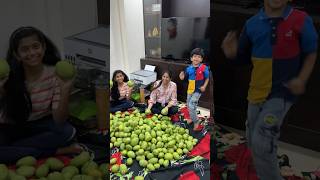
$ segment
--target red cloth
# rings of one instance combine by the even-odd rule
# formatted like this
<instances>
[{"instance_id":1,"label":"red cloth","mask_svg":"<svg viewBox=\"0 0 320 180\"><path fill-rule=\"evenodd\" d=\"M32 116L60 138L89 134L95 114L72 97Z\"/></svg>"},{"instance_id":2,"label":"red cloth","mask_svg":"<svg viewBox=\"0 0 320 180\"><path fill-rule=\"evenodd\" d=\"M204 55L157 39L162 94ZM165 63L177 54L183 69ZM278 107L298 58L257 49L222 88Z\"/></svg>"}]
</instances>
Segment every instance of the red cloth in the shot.
<instances>
[{"instance_id":1,"label":"red cloth","mask_svg":"<svg viewBox=\"0 0 320 180\"><path fill-rule=\"evenodd\" d=\"M118 153L113 154L110 159L115 158L117 159L117 162L115 162L119 165L121 165L121 152L116 152Z\"/></svg>"},{"instance_id":2,"label":"red cloth","mask_svg":"<svg viewBox=\"0 0 320 180\"><path fill-rule=\"evenodd\" d=\"M186 119L190 119L190 115L187 107L184 107L180 109L180 111L183 115L185 120Z\"/></svg>"},{"instance_id":3,"label":"red cloth","mask_svg":"<svg viewBox=\"0 0 320 180\"><path fill-rule=\"evenodd\" d=\"M304 178L296 176L290 176L285 178L288 180L304 180Z\"/></svg>"},{"instance_id":4,"label":"red cloth","mask_svg":"<svg viewBox=\"0 0 320 180\"><path fill-rule=\"evenodd\" d=\"M196 71L196 75L195 80L203 80L204 78L204 73L206 66L207 65L202 64Z\"/></svg>"},{"instance_id":5,"label":"red cloth","mask_svg":"<svg viewBox=\"0 0 320 180\"><path fill-rule=\"evenodd\" d=\"M223 170L223 168L213 163L210 168L211 175L210 176L210 180L218 180L222 179L220 177L220 172L224 171Z\"/></svg>"},{"instance_id":6,"label":"red cloth","mask_svg":"<svg viewBox=\"0 0 320 180\"><path fill-rule=\"evenodd\" d=\"M185 173L181 175L180 174L179 180L200 180L199 176L193 171L189 171Z\"/></svg>"},{"instance_id":7,"label":"red cloth","mask_svg":"<svg viewBox=\"0 0 320 180\"><path fill-rule=\"evenodd\" d=\"M208 132L197 145L189 152L188 156L195 156L199 155L207 159L210 159L210 135Z\"/></svg>"},{"instance_id":8,"label":"red cloth","mask_svg":"<svg viewBox=\"0 0 320 180\"><path fill-rule=\"evenodd\" d=\"M175 122L179 121L179 115L177 114L173 114L175 115L171 115L170 119L171 117L171 121Z\"/></svg>"},{"instance_id":9,"label":"red cloth","mask_svg":"<svg viewBox=\"0 0 320 180\"><path fill-rule=\"evenodd\" d=\"M227 161L232 163L236 163L237 167L236 168L236 173L240 180L258 180L254 167L250 150L249 150L245 144L241 144L237 146L235 146L225 152L225 156Z\"/></svg>"}]
</instances>

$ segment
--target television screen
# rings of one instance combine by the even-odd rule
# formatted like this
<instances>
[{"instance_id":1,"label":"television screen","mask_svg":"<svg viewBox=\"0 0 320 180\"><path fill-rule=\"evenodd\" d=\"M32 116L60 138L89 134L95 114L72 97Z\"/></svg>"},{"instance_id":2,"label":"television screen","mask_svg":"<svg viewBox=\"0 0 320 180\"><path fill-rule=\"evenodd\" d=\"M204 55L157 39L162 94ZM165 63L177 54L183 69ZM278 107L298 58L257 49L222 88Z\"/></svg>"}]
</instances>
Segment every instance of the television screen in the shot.
<instances>
[{"instance_id":1,"label":"television screen","mask_svg":"<svg viewBox=\"0 0 320 180\"><path fill-rule=\"evenodd\" d=\"M179 17L173 18L162 18L161 27L161 52L162 58L166 59L181 60L190 60L190 54L191 50L197 47L204 49L206 55L203 62L208 62L209 57L210 39L210 27L209 18L201 18Z\"/></svg>"},{"instance_id":2,"label":"television screen","mask_svg":"<svg viewBox=\"0 0 320 180\"><path fill-rule=\"evenodd\" d=\"M163 18L176 17L210 17L210 0L162 0L162 16Z\"/></svg>"}]
</instances>

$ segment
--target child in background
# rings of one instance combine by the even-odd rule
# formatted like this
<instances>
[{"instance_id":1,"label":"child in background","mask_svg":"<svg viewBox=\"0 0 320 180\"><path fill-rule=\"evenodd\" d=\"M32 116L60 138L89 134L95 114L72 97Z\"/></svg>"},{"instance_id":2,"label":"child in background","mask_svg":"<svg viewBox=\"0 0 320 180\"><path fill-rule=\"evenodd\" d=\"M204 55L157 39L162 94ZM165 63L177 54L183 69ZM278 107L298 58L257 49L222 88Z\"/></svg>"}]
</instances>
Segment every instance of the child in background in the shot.
<instances>
[{"instance_id":1,"label":"child in background","mask_svg":"<svg viewBox=\"0 0 320 180\"><path fill-rule=\"evenodd\" d=\"M151 93L150 98L148 102L148 107L145 112L147 113L147 114L151 112L154 114L161 114L170 116L175 114L178 112L177 101L177 88L176 83L172 82L171 79L171 73L168 71L164 71L162 75L162 79L157 81L154 83L154 87Z\"/></svg>"},{"instance_id":2,"label":"child in background","mask_svg":"<svg viewBox=\"0 0 320 180\"><path fill-rule=\"evenodd\" d=\"M110 106L110 112L113 113L119 111L125 111L132 107L133 107L134 103L130 99L132 91L132 88L128 86L127 82L129 81L128 77L124 72L120 70L116 70L113 74L112 81L113 81L113 85L111 89Z\"/></svg>"},{"instance_id":3,"label":"child in background","mask_svg":"<svg viewBox=\"0 0 320 180\"><path fill-rule=\"evenodd\" d=\"M197 105L202 93L206 91L205 90L208 84L209 80L209 71L208 67L204 64L200 63L202 62L204 57L204 53L203 49L199 48L196 48L192 50L190 55L191 57L192 64L179 74L180 79L182 80L187 79L188 81L187 98L187 105L191 119L186 121L190 124L194 122L194 126L193 130L198 131L202 130L201 129L199 125L197 114Z\"/></svg>"},{"instance_id":4,"label":"child in background","mask_svg":"<svg viewBox=\"0 0 320 180\"><path fill-rule=\"evenodd\" d=\"M55 64L61 59L58 51L54 44L40 31L33 27L21 27L14 31L10 37L9 47L6 59L10 67L10 71L9 76L1 80L0 87L0 163L11 163L25 156L44 157L58 154L79 153L82 148L71 145L71 140L75 137L76 129L67 122L69 97L73 84L73 80L61 80L55 73Z\"/></svg>"}]
</instances>

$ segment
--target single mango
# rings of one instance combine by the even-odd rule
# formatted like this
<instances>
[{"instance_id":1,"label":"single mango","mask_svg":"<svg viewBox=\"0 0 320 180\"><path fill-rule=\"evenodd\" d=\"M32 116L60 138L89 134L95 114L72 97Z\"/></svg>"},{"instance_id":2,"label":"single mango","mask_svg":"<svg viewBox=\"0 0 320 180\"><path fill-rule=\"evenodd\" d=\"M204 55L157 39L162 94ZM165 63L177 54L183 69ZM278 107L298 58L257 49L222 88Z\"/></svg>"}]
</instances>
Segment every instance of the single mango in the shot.
<instances>
[{"instance_id":1,"label":"single mango","mask_svg":"<svg viewBox=\"0 0 320 180\"><path fill-rule=\"evenodd\" d=\"M56 65L56 73L60 78L64 80L68 80L72 79L75 75L76 73L75 69L73 65L66 61L59 61Z\"/></svg>"},{"instance_id":2,"label":"single mango","mask_svg":"<svg viewBox=\"0 0 320 180\"><path fill-rule=\"evenodd\" d=\"M30 156L25 156L27 157L24 157L18 160L16 164L17 167L26 166L34 166L36 163L36 159L34 157Z\"/></svg>"},{"instance_id":3,"label":"single mango","mask_svg":"<svg viewBox=\"0 0 320 180\"><path fill-rule=\"evenodd\" d=\"M10 67L6 60L0 60L0 79L2 79L8 76L10 71Z\"/></svg>"}]
</instances>

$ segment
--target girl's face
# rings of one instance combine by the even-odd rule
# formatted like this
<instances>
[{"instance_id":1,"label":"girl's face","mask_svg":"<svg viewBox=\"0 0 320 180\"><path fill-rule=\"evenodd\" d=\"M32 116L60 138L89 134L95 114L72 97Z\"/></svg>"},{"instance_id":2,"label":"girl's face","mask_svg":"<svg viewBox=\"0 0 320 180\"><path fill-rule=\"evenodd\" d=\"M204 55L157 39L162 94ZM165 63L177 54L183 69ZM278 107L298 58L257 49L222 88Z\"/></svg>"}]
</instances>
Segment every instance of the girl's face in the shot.
<instances>
[{"instance_id":1,"label":"girl's face","mask_svg":"<svg viewBox=\"0 0 320 180\"><path fill-rule=\"evenodd\" d=\"M123 82L124 80L124 75L121 73L117 73L115 77L115 81L119 84Z\"/></svg>"},{"instance_id":2,"label":"girl's face","mask_svg":"<svg viewBox=\"0 0 320 180\"><path fill-rule=\"evenodd\" d=\"M36 35L32 35L34 36L31 36L23 38L20 40L16 55L18 60L20 60L23 64L23 65L31 67L37 66L42 64L42 62L45 52L45 48L43 45L39 40Z\"/></svg>"},{"instance_id":3,"label":"girl's face","mask_svg":"<svg viewBox=\"0 0 320 180\"><path fill-rule=\"evenodd\" d=\"M169 77L168 73L164 73L162 76L162 80L163 84L167 85L171 80L170 75Z\"/></svg>"}]
</instances>

